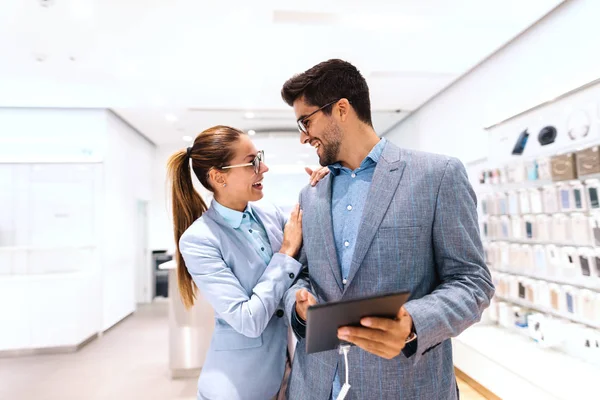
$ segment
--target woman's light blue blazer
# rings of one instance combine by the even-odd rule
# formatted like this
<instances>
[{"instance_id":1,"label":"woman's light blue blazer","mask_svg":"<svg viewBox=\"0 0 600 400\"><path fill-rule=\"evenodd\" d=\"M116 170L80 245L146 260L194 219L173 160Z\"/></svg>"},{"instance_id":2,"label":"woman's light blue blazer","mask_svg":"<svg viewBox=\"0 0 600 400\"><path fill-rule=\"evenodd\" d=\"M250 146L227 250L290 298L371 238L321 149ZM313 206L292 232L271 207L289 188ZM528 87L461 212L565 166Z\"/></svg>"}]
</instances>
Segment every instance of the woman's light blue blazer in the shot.
<instances>
[{"instance_id":1,"label":"woman's light blue blazer","mask_svg":"<svg viewBox=\"0 0 600 400\"><path fill-rule=\"evenodd\" d=\"M276 207L266 204L252 204L252 211L265 228L274 254L268 266L239 231L232 228L212 206L184 232L179 242L179 248L189 272L202 295L213 307L215 314L215 329L198 384L198 399L223 400L268 400L277 394L284 374L286 358L288 325L283 310L282 297L300 272L301 264L293 258L278 252L282 245L284 227L287 219Z\"/></svg>"}]
</instances>

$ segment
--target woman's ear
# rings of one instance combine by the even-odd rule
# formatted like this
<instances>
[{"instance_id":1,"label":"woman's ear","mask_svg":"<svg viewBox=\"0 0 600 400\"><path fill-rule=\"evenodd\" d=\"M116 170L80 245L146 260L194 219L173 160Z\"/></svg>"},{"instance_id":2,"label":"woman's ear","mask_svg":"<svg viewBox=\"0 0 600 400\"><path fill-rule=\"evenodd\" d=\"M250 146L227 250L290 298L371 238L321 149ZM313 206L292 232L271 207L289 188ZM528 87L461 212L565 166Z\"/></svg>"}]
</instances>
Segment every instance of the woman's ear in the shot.
<instances>
[{"instance_id":1,"label":"woman's ear","mask_svg":"<svg viewBox=\"0 0 600 400\"><path fill-rule=\"evenodd\" d=\"M213 187L222 186L227 183L226 182L226 174L221 171L214 168L209 171L209 180L211 183Z\"/></svg>"}]
</instances>

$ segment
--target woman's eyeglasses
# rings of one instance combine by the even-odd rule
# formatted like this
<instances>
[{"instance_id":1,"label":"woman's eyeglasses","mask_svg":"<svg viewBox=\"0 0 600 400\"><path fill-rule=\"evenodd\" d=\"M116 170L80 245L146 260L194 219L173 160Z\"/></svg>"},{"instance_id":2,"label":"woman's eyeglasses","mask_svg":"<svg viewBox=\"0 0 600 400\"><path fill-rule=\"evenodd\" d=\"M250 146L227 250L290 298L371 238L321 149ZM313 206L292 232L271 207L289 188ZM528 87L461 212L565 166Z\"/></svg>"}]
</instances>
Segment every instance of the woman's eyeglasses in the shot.
<instances>
[{"instance_id":1,"label":"woman's eyeglasses","mask_svg":"<svg viewBox=\"0 0 600 400\"><path fill-rule=\"evenodd\" d=\"M264 152L265 151L262 150L258 151L256 156L251 163L240 164L222 167L219 169L227 169L253 166L253 167L255 174L258 174L260 170L261 163L264 163Z\"/></svg>"}]
</instances>

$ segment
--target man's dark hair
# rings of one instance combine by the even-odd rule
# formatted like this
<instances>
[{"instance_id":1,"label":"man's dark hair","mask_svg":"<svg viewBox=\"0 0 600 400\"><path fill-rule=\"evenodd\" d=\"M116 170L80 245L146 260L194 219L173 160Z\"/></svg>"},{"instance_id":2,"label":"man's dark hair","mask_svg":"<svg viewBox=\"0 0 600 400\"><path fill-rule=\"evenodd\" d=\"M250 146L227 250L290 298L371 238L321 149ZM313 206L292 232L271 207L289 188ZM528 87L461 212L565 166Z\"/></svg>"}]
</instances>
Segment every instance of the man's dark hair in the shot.
<instances>
[{"instance_id":1,"label":"man's dark hair","mask_svg":"<svg viewBox=\"0 0 600 400\"><path fill-rule=\"evenodd\" d=\"M356 67L345 61L338 59L332 59L318 64L304 72L289 79L283 86L281 93L285 102L291 106L301 96L307 104L320 107L330 102L336 101L342 98L349 100L359 119L372 127L369 91L366 81ZM323 108L323 112L330 116L332 110L331 106Z\"/></svg>"}]
</instances>

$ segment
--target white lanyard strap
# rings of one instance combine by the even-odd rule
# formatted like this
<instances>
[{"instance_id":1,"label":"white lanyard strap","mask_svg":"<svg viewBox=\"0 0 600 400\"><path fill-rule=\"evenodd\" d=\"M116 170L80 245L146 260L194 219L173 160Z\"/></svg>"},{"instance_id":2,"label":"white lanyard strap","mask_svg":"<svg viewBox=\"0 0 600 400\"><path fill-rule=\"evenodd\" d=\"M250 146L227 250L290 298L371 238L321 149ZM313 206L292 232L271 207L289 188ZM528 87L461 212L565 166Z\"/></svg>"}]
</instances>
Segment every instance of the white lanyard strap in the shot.
<instances>
[{"instance_id":1,"label":"white lanyard strap","mask_svg":"<svg viewBox=\"0 0 600 400\"><path fill-rule=\"evenodd\" d=\"M336 400L344 400L349 391L350 387L349 380L349 372L348 353L351 345L341 345L339 349L340 353L343 353L344 357L345 365L345 382L341 389L341 390Z\"/></svg>"}]
</instances>

